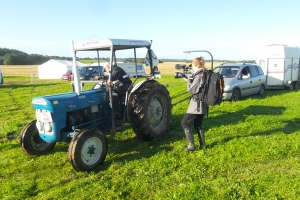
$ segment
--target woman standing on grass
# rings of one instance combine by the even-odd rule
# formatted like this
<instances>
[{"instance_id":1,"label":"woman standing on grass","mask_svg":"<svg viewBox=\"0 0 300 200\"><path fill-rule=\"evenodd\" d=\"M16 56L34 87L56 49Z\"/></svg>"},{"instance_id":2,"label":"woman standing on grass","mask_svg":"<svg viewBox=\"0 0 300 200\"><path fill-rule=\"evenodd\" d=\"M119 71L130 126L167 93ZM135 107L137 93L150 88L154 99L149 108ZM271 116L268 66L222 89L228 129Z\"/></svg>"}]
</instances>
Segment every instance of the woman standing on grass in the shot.
<instances>
[{"instance_id":1,"label":"woman standing on grass","mask_svg":"<svg viewBox=\"0 0 300 200\"><path fill-rule=\"evenodd\" d=\"M207 112L208 108L206 104L202 103L201 101L197 101L192 98L191 98L188 109L187 110L181 122L181 125L184 130L186 138L187 138L188 146L182 149L185 151L194 151L196 148L194 142L194 137L192 129L190 126L191 122L194 121L194 128L195 128L197 132L199 137L200 147L204 147L205 146L205 142L204 131L202 127L202 122L204 115L208 113ZM187 91L191 94L196 94L200 89L202 85L203 87L203 76L205 69L205 62L203 56L193 59L192 63L193 75L192 73L193 78L189 79L185 77L184 80L187 81Z\"/></svg>"}]
</instances>

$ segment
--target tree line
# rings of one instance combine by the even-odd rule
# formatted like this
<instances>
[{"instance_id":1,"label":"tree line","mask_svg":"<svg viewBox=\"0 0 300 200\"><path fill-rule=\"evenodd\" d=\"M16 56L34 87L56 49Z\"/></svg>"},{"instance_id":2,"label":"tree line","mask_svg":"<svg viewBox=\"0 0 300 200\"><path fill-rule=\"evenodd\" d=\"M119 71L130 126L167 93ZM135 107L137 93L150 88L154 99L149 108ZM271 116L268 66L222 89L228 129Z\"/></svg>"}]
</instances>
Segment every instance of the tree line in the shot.
<instances>
[{"instance_id":1,"label":"tree line","mask_svg":"<svg viewBox=\"0 0 300 200\"><path fill-rule=\"evenodd\" d=\"M72 59L71 57L48 56L47 56L36 54L28 54L24 52L15 49L1 48L0 49L0 65L39 65L50 60L51 59L69 60L73 60Z\"/></svg>"},{"instance_id":2,"label":"tree line","mask_svg":"<svg viewBox=\"0 0 300 200\"><path fill-rule=\"evenodd\" d=\"M28 54L24 52L18 50L5 48L0 48L0 65L39 65L44 63L50 60L50 59L65 60L71 60L74 58L70 57L50 56L46 56L38 54ZM134 62L134 58L121 58L117 61L124 62ZM95 58L83 57L85 58L77 58L77 60L97 60L96 56ZM137 62L139 63L143 63L144 62L144 58L137 58ZM102 57L104 58L100 58L100 60L106 60L107 62L111 59L107 57Z\"/></svg>"},{"instance_id":3,"label":"tree line","mask_svg":"<svg viewBox=\"0 0 300 200\"><path fill-rule=\"evenodd\" d=\"M45 55L35 54L28 54L24 52L18 50L5 48L0 48L0 65L39 65L44 63L50 60L50 59L65 60L72 60L72 57L49 56ZM160 59L159 61L160 63L167 62L188 62L186 61L188 60L180 59ZM128 63L134 62L134 58L121 58L116 60L123 62L130 62ZM97 60L96 56L95 58L77 58L77 60ZM144 63L144 58L137 58L137 62L140 63ZM251 63L255 61L250 60L246 60L248 61L238 61L240 62L244 62ZM100 60L104 60L109 61L110 58L106 58L102 57L104 58L100 58ZM224 62L228 62L228 60L224 60ZM234 62L236 61L231 61Z\"/></svg>"}]
</instances>

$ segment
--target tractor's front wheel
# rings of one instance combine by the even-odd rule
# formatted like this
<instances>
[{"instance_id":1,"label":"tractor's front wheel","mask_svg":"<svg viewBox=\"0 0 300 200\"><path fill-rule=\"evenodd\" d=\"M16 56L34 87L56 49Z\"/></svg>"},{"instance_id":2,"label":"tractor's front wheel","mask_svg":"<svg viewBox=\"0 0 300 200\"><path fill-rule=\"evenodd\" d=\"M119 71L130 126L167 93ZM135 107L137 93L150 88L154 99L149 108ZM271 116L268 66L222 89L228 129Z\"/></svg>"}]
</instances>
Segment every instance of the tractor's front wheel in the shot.
<instances>
[{"instance_id":1,"label":"tractor's front wheel","mask_svg":"<svg viewBox=\"0 0 300 200\"><path fill-rule=\"evenodd\" d=\"M162 85L156 81L152 80L148 80L136 91L134 91L133 96L129 105L129 114L132 127L137 136L144 141L148 141L154 138L159 137L165 134L168 130L172 115L171 110L172 109L171 100L168 90Z\"/></svg>"},{"instance_id":2,"label":"tractor's front wheel","mask_svg":"<svg viewBox=\"0 0 300 200\"><path fill-rule=\"evenodd\" d=\"M39 135L39 133L36 126L36 120L33 120L33 121L27 124L22 131L20 137L20 144L22 149L26 154L33 155L39 155L44 154L54 149L56 143L48 143L43 140L42 139Z\"/></svg>"},{"instance_id":3,"label":"tractor's front wheel","mask_svg":"<svg viewBox=\"0 0 300 200\"><path fill-rule=\"evenodd\" d=\"M73 137L69 146L68 155L69 160L75 170L80 171L90 171L96 168L103 163L107 154L108 146L106 138L103 133L99 130L94 128L90 128L82 131L77 134Z\"/></svg>"}]
</instances>

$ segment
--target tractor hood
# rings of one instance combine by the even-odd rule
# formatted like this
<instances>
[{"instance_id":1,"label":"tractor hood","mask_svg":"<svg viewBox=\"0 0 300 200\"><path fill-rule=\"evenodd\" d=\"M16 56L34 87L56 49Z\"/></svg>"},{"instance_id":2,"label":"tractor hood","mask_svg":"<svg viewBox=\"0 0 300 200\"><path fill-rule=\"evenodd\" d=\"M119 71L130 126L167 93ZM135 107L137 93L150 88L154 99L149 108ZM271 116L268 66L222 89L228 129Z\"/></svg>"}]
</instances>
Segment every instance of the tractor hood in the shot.
<instances>
[{"instance_id":1,"label":"tractor hood","mask_svg":"<svg viewBox=\"0 0 300 200\"><path fill-rule=\"evenodd\" d=\"M84 91L79 95L78 95L74 92L59 94L48 96L43 96L37 97L32 99L32 105L33 103L35 109L40 109L49 110L50 112L54 112L54 107L64 107L65 111L71 111L75 109L77 110L81 108L88 107L90 103L97 104L101 104L101 102L105 102L107 98L107 93L105 89L101 88L97 90L90 90Z\"/></svg>"},{"instance_id":2,"label":"tractor hood","mask_svg":"<svg viewBox=\"0 0 300 200\"><path fill-rule=\"evenodd\" d=\"M81 95L78 95L74 92L53 95L49 96L45 96L37 97L32 99L32 103L34 107L36 115L37 125L39 132L40 137L45 141L51 143L59 140L61 135L61 131L66 127L67 114L73 111L77 111L81 109L93 110L98 109L98 106L102 104L107 102L108 94L105 88L100 88L96 90L90 90L82 91ZM48 124L48 129L42 128L47 126Z\"/></svg>"}]
</instances>

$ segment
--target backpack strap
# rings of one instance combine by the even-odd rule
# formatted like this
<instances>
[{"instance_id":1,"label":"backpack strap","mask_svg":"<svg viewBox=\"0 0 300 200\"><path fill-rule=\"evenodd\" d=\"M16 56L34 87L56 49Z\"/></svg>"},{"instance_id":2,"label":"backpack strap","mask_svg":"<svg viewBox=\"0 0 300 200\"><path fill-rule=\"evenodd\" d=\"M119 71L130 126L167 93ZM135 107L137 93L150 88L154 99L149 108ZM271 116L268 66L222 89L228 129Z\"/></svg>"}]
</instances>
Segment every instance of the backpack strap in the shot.
<instances>
[{"instance_id":1,"label":"backpack strap","mask_svg":"<svg viewBox=\"0 0 300 200\"><path fill-rule=\"evenodd\" d=\"M202 79L203 79L204 80L204 84L203 82L202 85L199 89L199 91L195 94L192 95L191 99L196 102L197 102L197 110L199 113L200 109L200 103L203 102L204 98L205 90L206 86L205 88L206 83L207 85L206 80L207 72L206 70L204 71L202 76L203 76L201 80L200 78L199 84L200 84ZM196 76L199 72L200 74L200 71L196 74L195 74ZM193 77L194 79L194 76Z\"/></svg>"}]
</instances>

